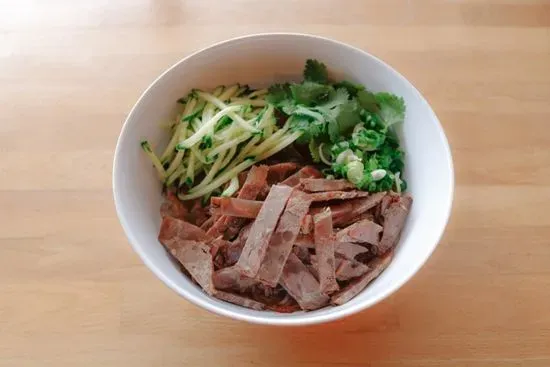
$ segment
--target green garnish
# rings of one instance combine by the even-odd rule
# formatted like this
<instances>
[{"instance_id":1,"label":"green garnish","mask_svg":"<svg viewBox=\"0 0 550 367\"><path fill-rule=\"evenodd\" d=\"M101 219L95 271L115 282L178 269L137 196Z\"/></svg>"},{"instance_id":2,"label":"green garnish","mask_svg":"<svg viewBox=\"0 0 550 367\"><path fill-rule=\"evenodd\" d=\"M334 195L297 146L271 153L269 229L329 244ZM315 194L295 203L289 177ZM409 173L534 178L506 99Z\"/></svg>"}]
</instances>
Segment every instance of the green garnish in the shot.
<instances>
[{"instance_id":1,"label":"green garnish","mask_svg":"<svg viewBox=\"0 0 550 367\"><path fill-rule=\"evenodd\" d=\"M142 148L149 157L164 185L179 188L178 197L183 200L201 198L205 200L215 192L231 197L238 189L238 174L244 170L293 144L307 144L312 160L319 165L325 165L321 172L328 178L345 178L362 190L375 191L393 190L400 192L406 188L406 182L400 178L404 168L404 155L394 128L405 121L405 104L403 98L387 92L374 93L360 84L345 80L335 82L330 80L327 66L318 60L308 59L305 64L302 82L275 84L266 89L253 90L246 85L219 86L210 92L194 89L187 95L177 100L185 109L171 126L172 136L159 158L146 140L141 143ZM276 123L282 114L283 119Z\"/></svg>"},{"instance_id":2,"label":"green garnish","mask_svg":"<svg viewBox=\"0 0 550 367\"><path fill-rule=\"evenodd\" d=\"M211 148L213 144L213 141L212 136L208 135L204 135L206 136L203 136L201 142L199 146L199 149L203 150L206 149Z\"/></svg>"},{"instance_id":3,"label":"green garnish","mask_svg":"<svg viewBox=\"0 0 550 367\"><path fill-rule=\"evenodd\" d=\"M404 122L405 114L405 104L402 98L387 92L375 93L368 90L363 86L346 80L333 83L329 80L326 66L321 62L311 59L306 61L304 72L304 81L300 83L280 84L271 86L266 100L274 105L279 111L287 116L291 130L301 133L296 143L301 144L308 144L309 151L314 162L327 164L331 167L326 176L347 179L361 189L370 191L397 190L407 185L399 177L404 167L404 154L400 149L394 126ZM322 141L327 149L318 150ZM327 152L321 156L319 153Z\"/></svg>"},{"instance_id":4,"label":"green garnish","mask_svg":"<svg viewBox=\"0 0 550 367\"><path fill-rule=\"evenodd\" d=\"M323 84L327 84L329 82L328 75L328 71L326 65L316 60L312 59L308 59L306 62L303 74L305 80Z\"/></svg>"},{"instance_id":5,"label":"green garnish","mask_svg":"<svg viewBox=\"0 0 550 367\"><path fill-rule=\"evenodd\" d=\"M143 140L140 144L145 153L149 156L153 165L157 171L159 178L163 181L165 180L166 176L166 172L160 160L157 156L153 151L151 147L149 142L147 140Z\"/></svg>"}]
</instances>

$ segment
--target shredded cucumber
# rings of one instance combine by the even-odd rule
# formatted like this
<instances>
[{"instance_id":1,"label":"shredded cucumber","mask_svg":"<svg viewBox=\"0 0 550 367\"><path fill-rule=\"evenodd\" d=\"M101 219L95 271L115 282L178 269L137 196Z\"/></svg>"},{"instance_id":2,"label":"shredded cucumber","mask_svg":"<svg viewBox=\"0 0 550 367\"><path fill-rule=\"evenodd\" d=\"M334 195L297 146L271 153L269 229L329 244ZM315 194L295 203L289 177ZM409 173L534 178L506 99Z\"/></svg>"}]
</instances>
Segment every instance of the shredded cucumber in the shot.
<instances>
[{"instance_id":1,"label":"shredded cucumber","mask_svg":"<svg viewBox=\"0 0 550 367\"><path fill-rule=\"evenodd\" d=\"M226 115L229 115L231 112L236 111L241 107L239 106L228 106L223 109L214 115L212 118L205 122L203 121L199 129L192 135L188 138L182 141L177 145L176 149L186 149L196 144L207 134L212 131L217 121Z\"/></svg>"},{"instance_id":2,"label":"shredded cucumber","mask_svg":"<svg viewBox=\"0 0 550 367\"><path fill-rule=\"evenodd\" d=\"M219 99L211 94L199 91L196 92L198 97L220 109L224 109L228 107L223 101L222 97ZM257 132L257 130L244 120L242 116L233 112L230 112L226 114L241 126L241 127L245 129L253 132ZM230 107L237 107L243 112L247 112L241 110L247 105L242 105L238 104Z\"/></svg>"},{"instance_id":3,"label":"shredded cucumber","mask_svg":"<svg viewBox=\"0 0 550 367\"><path fill-rule=\"evenodd\" d=\"M186 167L182 165L181 165L176 169L177 170L173 173L166 179L165 184L168 186L172 185L178 179L185 173L186 169Z\"/></svg>"},{"instance_id":4,"label":"shredded cucumber","mask_svg":"<svg viewBox=\"0 0 550 367\"><path fill-rule=\"evenodd\" d=\"M237 175L230 180L230 184L227 187L222 193L221 196L227 197L231 197L232 196L238 191L239 187L239 181Z\"/></svg>"},{"instance_id":5,"label":"shredded cucumber","mask_svg":"<svg viewBox=\"0 0 550 367\"><path fill-rule=\"evenodd\" d=\"M160 158L156 156L147 142L142 143L143 149L151 160L160 178L166 186L180 187L178 197L184 200L199 198L208 198L215 190L225 196L231 196L239 190L238 174L264 159L278 152L294 142L302 133L289 131L289 121L281 128L277 126L273 105L266 101L267 89L252 91L247 87L235 84L230 86L219 86L209 93L204 91L194 90L185 98L180 99L180 103L184 104L183 111L171 126L172 135Z\"/></svg>"},{"instance_id":6,"label":"shredded cucumber","mask_svg":"<svg viewBox=\"0 0 550 367\"><path fill-rule=\"evenodd\" d=\"M145 153L148 155L152 162L161 180L164 180L166 173L162 164L159 159L156 155L152 150L150 145L148 141L141 141L141 146Z\"/></svg>"}]
</instances>

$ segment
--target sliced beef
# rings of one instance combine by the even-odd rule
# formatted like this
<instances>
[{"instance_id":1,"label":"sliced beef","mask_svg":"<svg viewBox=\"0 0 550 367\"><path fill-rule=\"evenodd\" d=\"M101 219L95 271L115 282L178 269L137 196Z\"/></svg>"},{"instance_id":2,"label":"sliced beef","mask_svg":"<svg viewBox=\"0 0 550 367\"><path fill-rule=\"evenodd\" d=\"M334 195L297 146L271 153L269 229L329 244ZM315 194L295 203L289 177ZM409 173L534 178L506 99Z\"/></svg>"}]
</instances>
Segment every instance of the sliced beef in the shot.
<instances>
[{"instance_id":1,"label":"sliced beef","mask_svg":"<svg viewBox=\"0 0 550 367\"><path fill-rule=\"evenodd\" d=\"M366 220L375 221L375 216L371 211L364 213L358 216L355 220L355 222L361 221L362 220ZM372 208L371 210L373 210Z\"/></svg>"},{"instance_id":2,"label":"sliced beef","mask_svg":"<svg viewBox=\"0 0 550 367\"><path fill-rule=\"evenodd\" d=\"M210 201L211 209L219 209L221 205L222 197L216 196L214 196L210 198Z\"/></svg>"},{"instance_id":3,"label":"sliced beef","mask_svg":"<svg viewBox=\"0 0 550 367\"><path fill-rule=\"evenodd\" d=\"M213 274L213 266L212 255L210 251L210 247L203 242L197 241L183 240L179 242L177 247L170 249L171 254L181 263L191 276L203 289L207 294L212 295L215 291L212 278Z\"/></svg>"},{"instance_id":4,"label":"sliced beef","mask_svg":"<svg viewBox=\"0 0 550 367\"><path fill-rule=\"evenodd\" d=\"M346 258L351 259L355 259L359 255L370 252L368 248L359 244L350 243L346 242L335 242L334 247L335 254L339 254ZM295 246L300 248L309 249L315 249L316 247L314 238L310 235L298 235L295 241Z\"/></svg>"},{"instance_id":5,"label":"sliced beef","mask_svg":"<svg viewBox=\"0 0 550 367\"><path fill-rule=\"evenodd\" d=\"M338 226L347 223L351 220L373 208L380 203L380 202L385 195L384 191L379 193L375 193L365 198L361 198L344 202L336 205L331 206L331 210L333 213L333 225Z\"/></svg>"},{"instance_id":6,"label":"sliced beef","mask_svg":"<svg viewBox=\"0 0 550 367\"><path fill-rule=\"evenodd\" d=\"M265 255L256 278L262 282L271 286L277 285L280 276L285 263L291 251L296 238L300 230L302 220L309 210L310 202L308 195L300 191L295 190L288 200L287 204L267 247Z\"/></svg>"},{"instance_id":7,"label":"sliced beef","mask_svg":"<svg viewBox=\"0 0 550 367\"><path fill-rule=\"evenodd\" d=\"M220 256L220 259L216 259L216 264L220 263L223 264L219 267L225 267L235 265L239 258L241 254L244 244L242 243L229 242L226 246L221 247L219 251L218 256Z\"/></svg>"},{"instance_id":8,"label":"sliced beef","mask_svg":"<svg viewBox=\"0 0 550 367\"><path fill-rule=\"evenodd\" d=\"M263 204L263 201L255 200L247 200L235 198L228 198L212 197L214 205L219 207L215 210L215 214L221 214L230 217L235 217L252 219L257 217L257 215ZM302 218L300 233L307 234L312 232L313 228L312 215L307 215Z\"/></svg>"},{"instance_id":9,"label":"sliced beef","mask_svg":"<svg viewBox=\"0 0 550 367\"><path fill-rule=\"evenodd\" d=\"M294 304L286 305L276 305L266 306L266 309L276 312L281 313L291 313L296 312L301 310L300 306L295 302Z\"/></svg>"},{"instance_id":10,"label":"sliced beef","mask_svg":"<svg viewBox=\"0 0 550 367\"><path fill-rule=\"evenodd\" d=\"M337 281L347 281L351 279L362 275L368 271L368 266L358 261L354 260L349 260L344 258L336 257L336 269L335 273ZM319 277L318 268L318 263L316 255L311 255L311 263L312 265L309 269L312 274L317 278Z\"/></svg>"},{"instance_id":11,"label":"sliced beef","mask_svg":"<svg viewBox=\"0 0 550 367\"><path fill-rule=\"evenodd\" d=\"M306 162L292 163L273 160L271 166L256 166L238 176L241 190L231 197L212 197L207 206L202 205L201 199L183 202L171 191L167 192L161 208L162 221L158 239L181 264L182 272L190 277L210 295L227 302L257 310L268 310L282 313L319 309L330 303L340 305L347 302L357 295L389 265L412 204L411 196L394 193L369 193L356 190L352 184L344 180L328 180L313 166L299 167Z\"/></svg>"},{"instance_id":12,"label":"sliced beef","mask_svg":"<svg viewBox=\"0 0 550 367\"><path fill-rule=\"evenodd\" d=\"M282 182L295 172L300 168L300 164L293 162L286 162L282 163L277 163L269 166L269 169L267 179L267 183L262 189L259 195L258 194L258 199L263 200L269 193L271 186Z\"/></svg>"},{"instance_id":13,"label":"sliced beef","mask_svg":"<svg viewBox=\"0 0 550 367\"><path fill-rule=\"evenodd\" d=\"M306 266L308 270L314 277L318 282L319 279L318 266L316 260L312 260L312 258L310 258L311 264Z\"/></svg>"},{"instance_id":14,"label":"sliced beef","mask_svg":"<svg viewBox=\"0 0 550 367\"><path fill-rule=\"evenodd\" d=\"M254 200L262 188L265 184L267 180L267 176L269 167L264 165L258 166L253 166L250 170L245 182L242 186L237 196L240 199Z\"/></svg>"},{"instance_id":15,"label":"sliced beef","mask_svg":"<svg viewBox=\"0 0 550 367\"><path fill-rule=\"evenodd\" d=\"M263 203L261 201L241 199L237 198L222 197L215 201L219 204L219 214L230 217L251 218L256 218L257 215Z\"/></svg>"},{"instance_id":16,"label":"sliced beef","mask_svg":"<svg viewBox=\"0 0 550 367\"><path fill-rule=\"evenodd\" d=\"M297 246L308 248L315 248L315 246L313 234L303 235L305 234L299 234L296 239L294 244Z\"/></svg>"},{"instance_id":17,"label":"sliced beef","mask_svg":"<svg viewBox=\"0 0 550 367\"><path fill-rule=\"evenodd\" d=\"M358 255L369 252L369 249L361 245L347 242L338 242L335 246L335 252L343 256L344 258L352 260L356 258Z\"/></svg>"},{"instance_id":18,"label":"sliced beef","mask_svg":"<svg viewBox=\"0 0 550 367\"><path fill-rule=\"evenodd\" d=\"M230 243L220 238L216 238L218 239L209 239L207 243L210 246L212 255L215 257L220 250L222 248L228 244Z\"/></svg>"},{"instance_id":19,"label":"sliced beef","mask_svg":"<svg viewBox=\"0 0 550 367\"><path fill-rule=\"evenodd\" d=\"M314 310L323 307L328 303L329 297L328 297L320 292L320 284L301 261L292 252L289 256L284 268L280 279L280 283L283 287L298 303L303 310Z\"/></svg>"},{"instance_id":20,"label":"sliced beef","mask_svg":"<svg viewBox=\"0 0 550 367\"><path fill-rule=\"evenodd\" d=\"M294 187L300 184L300 180L304 178L322 178L322 173L313 166L305 166L297 172L286 179L281 183L288 186Z\"/></svg>"},{"instance_id":21,"label":"sliced beef","mask_svg":"<svg viewBox=\"0 0 550 367\"><path fill-rule=\"evenodd\" d=\"M189 221L189 209L178 199L176 194L171 191L167 191L163 203L161 204L160 213L162 218L167 216L172 217L183 220Z\"/></svg>"},{"instance_id":22,"label":"sliced beef","mask_svg":"<svg viewBox=\"0 0 550 367\"><path fill-rule=\"evenodd\" d=\"M339 225L340 227L344 227L363 220L375 221L375 218L378 224L378 219L376 219L375 215L369 211L351 219L347 221L340 221ZM379 206L375 207L378 208ZM373 210L375 209L370 209Z\"/></svg>"},{"instance_id":23,"label":"sliced beef","mask_svg":"<svg viewBox=\"0 0 550 367\"><path fill-rule=\"evenodd\" d=\"M308 234L312 232L313 230L313 219L311 215L309 214L307 215L305 215L302 221L301 226L300 233L304 234Z\"/></svg>"},{"instance_id":24,"label":"sliced beef","mask_svg":"<svg viewBox=\"0 0 550 367\"><path fill-rule=\"evenodd\" d=\"M216 220L218 218L215 216L210 216L200 227L201 229L206 232L207 231L210 229Z\"/></svg>"},{"instance_id":25,"label":"sliced beef","mask_svg":"<svg viewBox=\"0 0 550 367\"><path fill-rule=\"evenodd\" d=\"M285 298L288 295L284 289L279 285L273 287L260 283L256 283L250 290L250 294L251 298L256 300L266 305L275 305L281 303Z\"/></svg>"},{"instance_id":26,"label":"sliced beef","mask_svg":"<svg viewBox=\"0 0 550 367\"><path fill-rule=\"evenodd\" d=\"M364 264L367 264L375 258L377 257L376 252L377 252L375 248L369 248L369 251L367 252L362 253L355 256L355 260L360 262Z\"/></svg>"},{"instance_id":27,"label":"sliced beef","mask_svg":"<svg viewBox=\"0 0 550 367\"><path fill-rule=\"evenodd\" d=\"M225 268L216 271L213 276L213 284L216 289L226 290L228 289L243 292L257 283L257 280L245 276L241 274L239 270L233 266Z\"/></svg>"},{"instance_id":28,"label":"sliced beef","mask_svg":"<svg viewBox=\"0 0 550 367\"><path fill-rule=\"evenodd\" d=\"M314 225L314 235L315 249L318 265L317 271L318 270L321 294L331 294L339 289L335 275L335 241L333 237L333 231L331 213L329 208L328 208L322 212L317 214L313 217Z\"/></svg>"},{"instance_id":29,"label":"sliced beef","mask_svg":"<svg viewBox=\"0 0 550 367\"><path fill-rule=\"evenodd\" d=\"M368 265L369 269L364 275L351 281L348 285L339 292L333 295L330 302L336 305L341 305L349 301L363 290L367 285L381 274L383 270L385 270L389 264L394 253L390 251L384 255L371 261Z\"/></svg>"},{"instance_id":30,"label":"sliced beef","mask_svg":"<svg viewBox=\"0 0 550 367\"><path fill-rule=\"evenodd\" d=\"M374 245L378 245L379 241L380 233L382 232L383 228L377 224L369 220L363 220L353 224L341 230L336 233L336 238L338 242L350 242L369 243Z\"/></svg>"},{"instance_id":31,"label":"sliced beef","mask_svg":"<svg viewBox=\"0 0 550 367\"><path fill-rule=\"evenodd\" d=\"M393 199L397 194L394 195L394 193L390 192L381 200L380 205L376 206L375 216L377 220L377 222L383 225L384 217L383 219L383 214L389 205L394 199Z\"/></svg>"},{"instance_id":32,"label":"sliced beef","mask_svg":"<svg viewBox=\"0 0 550 367\"><path fill-rule=\"evenodd\" d=\"M258 198L260 202L264 200L266 200L265 199L269 193L270 189L271 189L271 185L266 184L259 193L257 198Z\"/></svg>"},{"instance_id":33,"label":"sliced beef","mask_svg":"<svg viewBox=\"0 0 550 367\"><path fill-rule=\"evenodd\" d=\"M300 180L300 186L304 191L313 192L338 191L350 190L355 189L355 185L346 180L339 180L319 178L307 178Z\"/></svg>"},{"instance_id":34,"label":"sliced beef","mask_svg":"<svg viewBox=\"0 0 550 367\"><path fill-rule=\"evenodd\" d=\"M235 237L241 230L244 226L250 222L250 220L246 218L232 217L228 216L226 220L227 224L227 229L224 237L227 239L231 239Z\"/></svg>"},{"instance_id":35,"label":"sliced beef","mask_svg":"<svg viewBox=\"0 0 550 367\"><path fill-rule=\"evenodd\" d=\"M294 246L292 250L295 255L304 263L306 264L310 263L310 253L307 247L295 246Z\"/></svg>"},{"instance_id":36,"label":"sliced beef","mask_svg":"<svg viewBox=\"0 0 550 367\"><path fill-rule=\"evenodd\" d=\"M236 264L241 254L242 250L250 232L251 227L253 223L249 223L241 230L238 236L235 240L231 242L225 241L225 245L220 248L218 255L216 258L216 264L223 264L219 267L227 267Z\"/></svg>"},{"instance_id":37,"label":"sliced beef","mask_svg":"<svg viewBox=\"0 0 550 367\"><path fill-rule=\"evenodd\" d=\"M384 219L384 228L381 241L380 242L378 248L379 253L384 253L395 246L397 243L409 212L412 202L412 198L407 195L402 197L401 197L396 201L391 202L383 213Z\"/></svg>"},{"instance_id":38,"label":"sliced beef","mask_svg":"<svg viewBox=\"0 0 550 367\"><path fill-rule=\"evenodd\" d=\"M220 216L220 204L221 198L219 197L211 197L210 199L209 210L210 218L208 219L213 219L215 223L219 218Z\"/></svg>"},{"instance_id":39,"label":"sliced beef","mask_svg":"<svg viewBox=\"0 0 550 367\"><path fill-rule=\"evenodd\" d=\"M312 202L319 202L337 200L347 200L357 198L361 198L368 197L370 193L363 191L329 191L325 192L315 192L310 194Z\"/></svg>"},{"instance_id":40,"label":"sliced beef","mask_svg":"<svg viewBox=\"0 0 550 367\"><path fill-rule=\"evenodd\" d=\"M167 216L163 218L158 238L159 242L161 243L169 249L171 249L179 247L179 242L184 240L207 241L209 238L203 230L193 224L171 217Z\"/></svg>"},{"instance_id":41,"label":"sliced beef","mask_svg":"<svg viewBox=\"0 0 550 367\"><path fill-rule=\"evenodd\" d=\"M258 274L258 271L266 253L267 248L280 216L293 190L291 187L284 185L274 185L271 189L256 219L253 224L249 235L237 264L245 276L254 277Z\"/></svg>"},{"instance_id":42,"label":"sliced beef","mask_svg":"<svg viewBox=\"0 0 550 367\"><path fill-rule=\"evenodd\" d=\"M238 234L238 236L231 242L234 244L239 244L243 246L244 246L252 228L253 222L250 222L243 227Z\"/></svg>"},{"instance_id":43,"label":"sliced beef","mask_svg":"<svg viewBox=\"0 0 550 367\"><path fill-rule=\"evenodd\" d=\"M266 309L277 312L282 313L290 313L302 310L301 309L298 303L283 289L284 295L282 299L278 302L276 304L266 305Z\"/></svg>"},{"instance_id":44,"label":"sliced beef","mask_svg":"<svg viewBox=\"0 0 550 367\"><path fill-rule=\"evenodd\" d=\"M369 270L368 266L362 263L355 260L341 259L337 258L336 278L340 281L346 281L360 276L364 274Z\"/></svg>"},{"instance_id":45,"label":"sliced beef","mask_svg":"<svg viewBox=\"0 0 550 367\"><path fill-rule=\"evenodd\" d=\"M194 224L199 227L203 225L207 220L210 216L209 209L203 205L201 199L196 199L192 202L191 210L190 208L188 219L190 223Z\"/></svg>"},{"instance_id":46,"label":"sliced beef","mask_svg":"<svg viewBox=\"0 0 550 367\"><path fill-rule=\"evenodd\" d=\"M242 186L237 197L240 199L254 200L266 183L268 168L269 167L261 165L263 166L254 166L250 169L245 182ZM247 222L240 218L221 216L208 231L209 235L216 238L225 235L225 238L231 238L238 233L240 229ZM226 230L231 233L226 234Z\"/></svg>"},{"instance_id":47,"label":"sliced beef","mask_svg":"<svg viewBox=\"0 0 550 367\"><path fill-rule=\"evenodd\" d=\"M281 182L288 178L291 174L295 173L300 167L299 163L289 162L280 163L269 166L269 169L267 177L267 183L270 185L276 184Z\"/></svg>"},{"instance_id":48,"label":"sliced beef","mask_svg":"<svg viewBox=\"0 0 550 367\"><path fill-rule=\"evenodd\" d=\"M249 173L249 169L238 174L239 187L242 188L244 184L245 183Z\"/></svg>"},{"instance_id":49,"label":"sliced beef","mask_svg":"<svg viewBox=\"0 0 550 367\"><path fill-rule=\"evenodd\" d=\"M265 305L260 302L254 300L241 295L236 294L223 291L216 291L213 295L217 298L224 301L237 305L256 310L261 310L265 309Z\"/></svg>"}]
</instances>

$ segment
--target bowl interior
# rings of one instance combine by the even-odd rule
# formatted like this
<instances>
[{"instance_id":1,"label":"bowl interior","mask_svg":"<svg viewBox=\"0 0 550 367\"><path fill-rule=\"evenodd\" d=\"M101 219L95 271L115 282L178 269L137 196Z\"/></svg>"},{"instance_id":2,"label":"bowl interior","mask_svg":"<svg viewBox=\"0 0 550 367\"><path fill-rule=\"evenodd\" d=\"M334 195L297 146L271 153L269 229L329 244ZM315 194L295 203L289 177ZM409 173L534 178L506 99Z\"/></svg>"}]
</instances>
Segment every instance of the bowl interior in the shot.
<instances>
[{"instance_id":1,"label":"bowl interior","mask_svg":"<svg viewBox=\"0 0 550 367\"><path fill-rule=\"evenodd\" d=\"M403 77L381 61L358 49L333 41L313 36L284 34L270 34L245 37L225 42L194 54L175 65L158 78L144 93L131 112L125 124L116 149L113 180L115 201L120 220L131 244L149 268L170 287L194 303L211 311L238 319L269 324L303 324L327 321L350 314L375 303L400 287L422 266L436 246L448 219L453 195L453 170L448 144L436 116L418 91ZM404 176L408 182L408 188L415 200L394 259L388 269L359 295L345 305L305 313L283 314L250 310L210 298L182 274L156 238L160 225L159 209L161 198L161 186L149 161L140 148L139 142L145 137L157 148L166 142L168 134L161 126L175 117L177 107L175 101L194 88L210 89L220 84L241 83L261 87L277 82L299 79L306 58L315 58L326 63L334 79L345 78L363 84L373 91L388 91L404 97L407 107L406 120L399 133L406 156L406 170Z\"/></svg>"}]
</instances>

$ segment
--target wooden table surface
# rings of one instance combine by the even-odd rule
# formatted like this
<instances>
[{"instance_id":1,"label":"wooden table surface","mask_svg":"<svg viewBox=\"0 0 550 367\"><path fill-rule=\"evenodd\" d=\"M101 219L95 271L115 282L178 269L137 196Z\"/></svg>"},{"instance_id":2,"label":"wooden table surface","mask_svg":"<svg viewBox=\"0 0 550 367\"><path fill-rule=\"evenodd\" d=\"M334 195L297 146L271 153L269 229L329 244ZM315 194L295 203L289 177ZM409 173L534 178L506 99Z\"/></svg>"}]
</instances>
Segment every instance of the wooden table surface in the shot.
<instances>
[{"instance_id":1,"label":"wooden table surface","mask_svg":"<svg viewBox=\"0 0 550 367\"><path fill-rule=\"evenodd\" d=\"M550 1L512 0L401 1L347 0L93 0L0 1L0 366L302 366L465 367L550 366ZM126 115L142 91L161 71L196 49L234 36L267 31L298 31L331 37L370 51L398 69L423 92L442 121L453 151L457 186L452 219L437 251L416 277L390 298L357 316L325 325L300 328L272 328L245 324L216 316L188 304L154 277L128 245L116 217L111 194L111 165L117 137Z\"/></svg>"}]
</instances>

